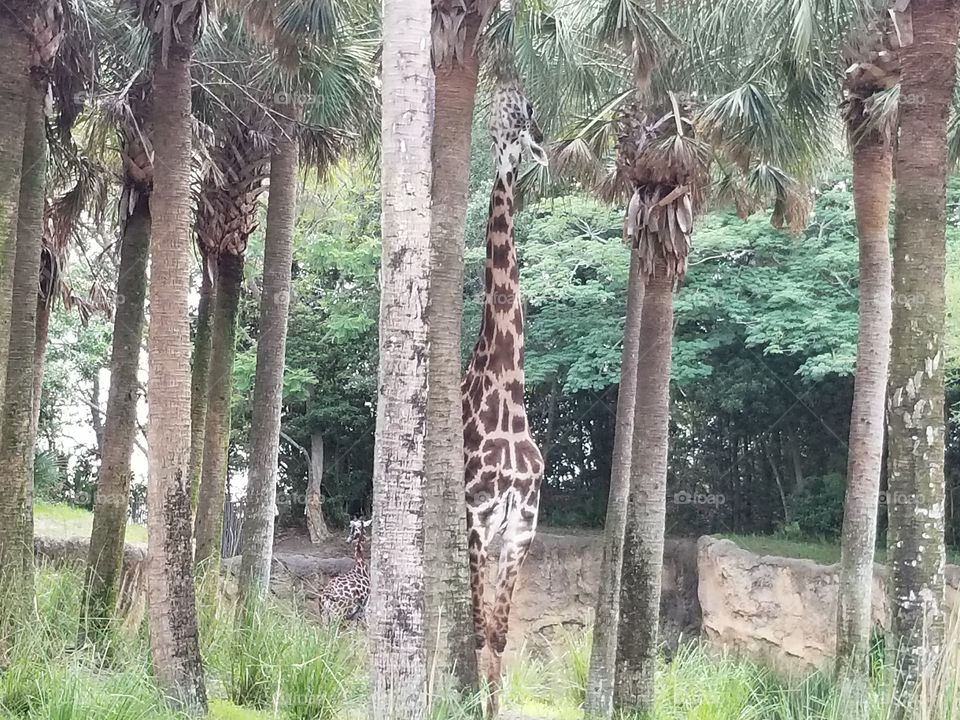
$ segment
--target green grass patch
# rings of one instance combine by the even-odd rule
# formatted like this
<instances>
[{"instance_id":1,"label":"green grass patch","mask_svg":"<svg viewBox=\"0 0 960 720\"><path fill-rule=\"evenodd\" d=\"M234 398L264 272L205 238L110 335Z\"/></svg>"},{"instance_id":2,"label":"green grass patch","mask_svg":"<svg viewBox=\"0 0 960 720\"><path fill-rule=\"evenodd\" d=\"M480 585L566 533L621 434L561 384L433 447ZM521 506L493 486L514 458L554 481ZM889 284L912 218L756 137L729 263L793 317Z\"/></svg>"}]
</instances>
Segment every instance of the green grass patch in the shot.
<instances>
[{"instance_id":1,"label":"green grass patch","mask_svg":"<svg viewBox=\"0 0 960 720\"><path fill-rule=\"evenodd\" d=\"M756 554L792 558L808 559L823 564L832 564L840 561L840 545L822 540L798 540L775 535L759 535L719 534L717 537L731 540L743 549Z\"/></svg>"},{"instance_id":2,"label":"green grass patch","mask_svg":"<svg viewBox=\"0 0 960 720\"><path fill-rule=\"evenodd\" d=\"M36 535L61 538L78 537L90 538L93 522L93 514L87 510L60 503L53 503L37 500L34 505L34 522ZM147 544L147 531L144 525L128 523L126 533L126 542L133 544Z\"/></svg>"}]
</instances>

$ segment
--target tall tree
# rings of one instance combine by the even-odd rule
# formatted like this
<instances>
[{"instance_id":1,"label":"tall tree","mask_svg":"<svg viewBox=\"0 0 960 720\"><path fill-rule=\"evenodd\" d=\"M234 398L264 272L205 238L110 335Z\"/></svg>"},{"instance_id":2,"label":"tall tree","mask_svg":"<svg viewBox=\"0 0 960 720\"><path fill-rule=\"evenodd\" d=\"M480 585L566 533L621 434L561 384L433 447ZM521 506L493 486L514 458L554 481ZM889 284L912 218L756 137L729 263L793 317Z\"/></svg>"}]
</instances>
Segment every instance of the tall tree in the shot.
<instances>
[{"instance_id":1,"label":"tall tree","mask_svg":"<svg viewBox=\"0 0 960 720\"><path fill-rule=\"evenodd\" d=\"M913 701L934 674L931 669L944 653L944 443L945 211L947 122L956 78L957 41L960 30L960 7L952 0L911 0L913 43L902 49L899 142L895 172L897 186L893 269L894 283L889 412L888 544L892 573L890 592L892 611L891 636L896 655L897 683L906 702Z\"/></svg>"},{"instance_id":2,"label":"tall tree","mask_svg":"<svg viewBox=\"0 0 960 720\"><path fill-rule=\"evenodd\" d=\"M257 367L254 387L250 469L247 491L247 508L242 527L242 554L240 578L241 603L252 608L264 597L269 584L272 549L283 388L283 377L290 296L290 289L300 152L296 119L300 109L296 105L286 108L294 117L283 117L274 129L274 143L270 164L270 181L264 254L263 287L260 303L260 335L257 347Z\"/></svg>"},{"instance_id":3,"label":"tall tree","mask_svg":"<svg viewBox=\"0 0 960 720\"><path fill-rule=\"evenodd\" d=\"M463 482L463 424L461 414L461 368L460 357L464 264L464 241L468 199L472 127L479 72L478 37L484 23L497 1L483 0L465 3L437 0L433 4L433 55L436 73L436 96L432 144L433 169L432 192L434 200L430 233L432 264L430 305L428 309L431 354L428 399L425 504L426 609L430 648L435 654L435 665L454 680L459 690L476 687L477 673L467 559L466 511Z\"/></svg>"},{"instance_id":4,"label":"tall tree","mask_svg":"<svg viewBox=\"0 0 960 720\"><path fill-rule=\"evenodd\" d=\"M201 281L199 293L196 326L194 335L191 368L191 430L190 453L191 503L194 514L198 505L203 463L204 438L208 396L208 377L211 347L211 316L214 297L212 271L208 264L203 248L199 248L201 259Z\"/></svg>"},{"instance_id":5,"label":"tall tree","mask_svg":"<svg viewBox=\"0 0 960 720\"><path fill-rule=\"evenodd\" d=\"M206 175L201 189L197 225L198 242L204 247L202 254L208 258L217 258L207 385L203 461L195 524L196 545L195 560L205 576L211 594L216 591L220 565L225 489L228 478L228 455L237 315L243 278L244 258L249 237L256 227L259 196L265 188L270 150L268 138L258 130L255 119L240 119L235 115L221 130L217 145L211 152L216 167Z\"/></svg>"},{"instance_id":6,"label":"tall tree","mask_svg":"<svg viewBox=\"0 0 960 720\"><path fill-rule=\"evenodd\" d=\"M639 254L632 249L627 292L626 314L621 362L621 377L617 397L616 423L608 503L604 529L604 544L600 583L598 590L585 704L585 717L610 718L613 710L620 600L623 540L626 526L634 434L633 428L637 394L637 377L640 349L641 313L644 302L644 280L640 273Z\"/></svg>"},{"instance_id":7,"label":"tall tree","mask_svg":"<svg viewBox=\"0 0 960 720\"><path fill-rule=\"evenodd\" d=\"M132 475L131 459L137 434L138 373L143 332L151 228L150 199L153 177L151 157L149 118L150 89L148 83L135 83L113 107L112 117L117 127L124 160L123 189L119 205L120 223L120 257L116 289L118 301L115 313L110 363L110 386L94 509L94 514L81 607L80 639L102 644L113 614L120 578Z\"/></svg>"},{"instance_id":8,"label":"tall tree","mask_svg":"<svg viewBox=\"0 0 960 720\"><path fill-rule=\"evenodd\" d=\"M860 293L858 349L847 464L847 487L843 520L840 582L838 596L837 660L839 672L854 684L851 711L864 714L872 622L873 569L885 424L885 398L890 356L891 297L892 285L889 232L893 149L890 113L884 113L884 99L899 81L898 33L885 23L878 23L851 39L848 54L850 63L845 75L844 112L853 162L854 209L858 224Z\"/></svg>"},{"instance_id":9,"label":"tall tree","mask_svg":"<svg viewBox=\"0 0 960 720\"><path fill-rule=\"evenodd\" d=\"M431 8L429 0L384 0L382 149L383 234L379 388L374 475L374 516L370 621L372 690L369 718L377 720L421 719L427 716L428 677L424 585L424 500L429 358L428 328L424 311L429 305L433 107L434 83L430 52Z\"/></svg>"},{"instance_id":10,"label":"tall tree","mask_svg":"<svg viewBox=\"0 0 960 720\"><path fill-rule=\"evenodd\" d=\"M3 125L5 162L10 163L11 177L1 185L4 218L0 218L3 252L4 293L9 281L10 295L0 299L5 319L9 316L8 335L0 336L0 346L6 362L0 424L0 553L0 597L4 598L0 619L0 655L12 639L9 634L30 616L33 594L33 528L32 489L36 425L34 421L34 357L36 337L37 295L46 183L47 149L45 106L49 74L61 43L62 9L58 0L49 0L39 5L19 1L0 8L0 34L11 53L0 81L0 90L9 104L4 113L22 116L22 121Z\"/></svg>"},{"instance_id":11,"label":"tall tree","mask_svg":"<svg viewBox=\"0 0 960 720\"><path fill-rule=\"evenodd\" d=\"M206 695L199 645L192 549L192 522L189 467L190 405L189 250L192 232L190 181L192 120L190 65L205 5L194 0L165 0L142 4L143 20L154 36L152 116L154 163L154 185L151 201L152 225L148 381L149 427L148 530L149 534L147 568L150 637L154 671L160 688L174 703L193 709L206 710Z\"/></svg>"}]
</instances>

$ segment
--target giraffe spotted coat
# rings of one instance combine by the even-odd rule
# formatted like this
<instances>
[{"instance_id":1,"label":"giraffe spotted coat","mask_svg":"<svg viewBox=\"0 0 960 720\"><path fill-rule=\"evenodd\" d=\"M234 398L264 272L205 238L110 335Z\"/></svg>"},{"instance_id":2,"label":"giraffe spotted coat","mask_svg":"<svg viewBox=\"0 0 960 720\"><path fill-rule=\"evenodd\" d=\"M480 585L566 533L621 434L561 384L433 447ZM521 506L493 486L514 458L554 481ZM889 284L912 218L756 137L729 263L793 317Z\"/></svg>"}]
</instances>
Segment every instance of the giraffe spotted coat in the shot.
<instances>
[{"instance_id":1,"label":"giraffe spotted coat","mask_svg":"<svg viewBox=\"0 0 960 720\"><path fill-rule=\"evenodd\" d=\"M355 566L350 572L337 576L330 580L323 590L320 599L321 616L325 621L362 620L369 593L370 586L369 571L364 552L364 536L373 521L351 520L348 542L355 542Z\"/></svg>"}]
</instances>

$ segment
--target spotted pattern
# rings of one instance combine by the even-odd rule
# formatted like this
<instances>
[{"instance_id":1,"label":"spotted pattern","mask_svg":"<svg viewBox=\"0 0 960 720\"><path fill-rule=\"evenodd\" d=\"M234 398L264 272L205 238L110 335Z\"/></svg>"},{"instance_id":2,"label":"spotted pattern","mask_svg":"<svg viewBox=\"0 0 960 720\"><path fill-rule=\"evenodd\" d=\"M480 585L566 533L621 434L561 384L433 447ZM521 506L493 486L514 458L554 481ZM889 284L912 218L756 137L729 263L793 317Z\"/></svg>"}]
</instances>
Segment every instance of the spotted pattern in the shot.
<instances>
[{"instance_id":1,"label":"spotted pattern","mask_svg":"<svg viewBox=\"0 0 960 720\"><path fill-rule=\"evenodd\" d=\"M465 483L472 596L477 649L490 649L493 663L487 674L495 687L500 679L500 657L505 649L511 603L517 576L535 535L544 462L530 431L524 400L524 328L514 227L514 188L522 152L528 149L538 162L546 159L539 145L542 138L533 119L533 111L517 85L500 87L495 98L491 126L497 169L488 215L484 309L479 336L461 385L464 432ZM486 603L484 579L489 544L498 533L503 535L493 604Z\"/></svg>"}]
</instances>

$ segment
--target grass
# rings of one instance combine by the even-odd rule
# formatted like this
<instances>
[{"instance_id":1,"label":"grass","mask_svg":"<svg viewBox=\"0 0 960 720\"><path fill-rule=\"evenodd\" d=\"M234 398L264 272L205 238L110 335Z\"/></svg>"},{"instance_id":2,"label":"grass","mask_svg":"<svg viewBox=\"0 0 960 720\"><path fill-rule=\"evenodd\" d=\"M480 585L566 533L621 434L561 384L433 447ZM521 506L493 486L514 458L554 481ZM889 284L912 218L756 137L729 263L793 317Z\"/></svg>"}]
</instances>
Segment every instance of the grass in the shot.
<instances>
[{"instance_id":1,"label":"grass","mask_svg":"<svg viewBox=\"0 0 960 720\"><path fill-rule=\"evenodd\" d=\"M35 535L60 538L79 537L89 538L92 529L93 519L93 514L87 510L63 504L37 500L34 505ZM126 534L126 543L146 545L147 540L147 531L144 525L128 523Z\"/></svg>"},{"instance_id":2,"label":"grass","mask_svg":"<svg viewBox=\"0 0 960 720\"><path fill-rule=\"evenodd\" d=\"M364 634L318 626L289 604L275 603L264 609L249 629L238 635L233 623L235 608L224 600L201 610L201 641L212 720L363 720L369 687ZM146 629L117 634L107 665L86 649L74 648L82 576L80 570L40 568L37 580L38 622L19 639L6 667L0 673L0 720L188 720L167 706L152 682ZM759 666L695 642L682 647L671 661L658 667L656 707L650 720L848 720L838 689L829 677L819 674L788 681ZM504 717L513 720L581 720L590 648L588 635L564 635L549 656L536 658L526 653L508 664L503 693ZM475 720L480 698L461 700L444 694L435 705L429 720ZM960 683L952 670L935 678L952 702L923 716L924 720L960 720ZM881 678L870 690L871 720L891 720L891 691ZM954 636L948 644L952 652L960 652L960 638Z\"/></svg>"}]
</instances>

